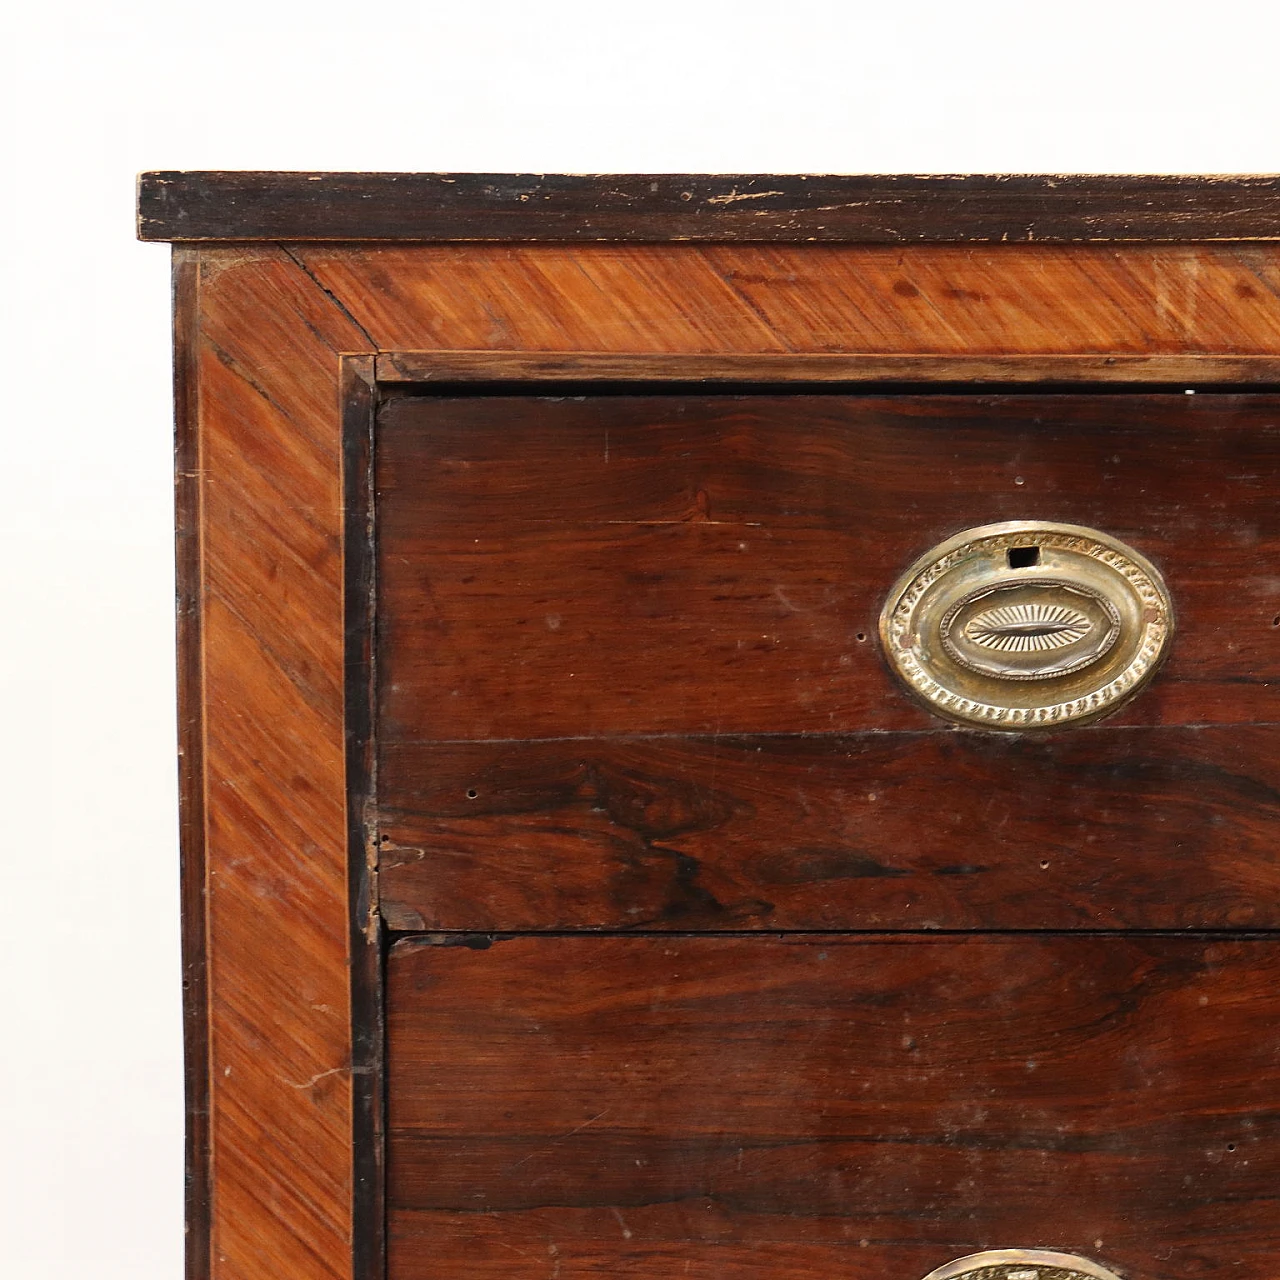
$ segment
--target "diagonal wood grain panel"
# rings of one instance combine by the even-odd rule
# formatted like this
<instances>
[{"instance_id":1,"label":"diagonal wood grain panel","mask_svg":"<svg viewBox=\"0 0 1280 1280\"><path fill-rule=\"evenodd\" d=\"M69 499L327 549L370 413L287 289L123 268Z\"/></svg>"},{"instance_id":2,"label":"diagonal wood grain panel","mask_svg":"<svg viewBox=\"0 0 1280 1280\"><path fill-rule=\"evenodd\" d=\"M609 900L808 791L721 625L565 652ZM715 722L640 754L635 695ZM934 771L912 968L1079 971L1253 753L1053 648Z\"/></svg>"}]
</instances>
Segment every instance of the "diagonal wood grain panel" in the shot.
<instances>
[{"instance_id":1,"label":"diagonal wood grain panel","mask_svg":"<svg viewBox=\"0 0 1280 1280\"><path fill-rule=\"evenodd\" d=\"M471 245L332 248L309 245L293 250L322 283L340 297L383 350L492 349L615 351L835 351L901 353L1273 353L1280 349L1279 246L918 246L543 246L518 248Z\"/></svg>"},{"instance_id":2,"label":"diagonal wood grain panel","mask_svg":"<svg viewBox=\"0 0 1280 1280\"><path fill-rule=\"evenodd\" d=\"M354 323L282 252L203 250L198 343L205 749L211 1132L215 1184L210 1273L219 1280L248 1280L266 1275L342 1278L350 1274L351 1127L350 1036L343 732L340 435L337 407L338 353L368 346Z\"/></svg>"}]
</instances>

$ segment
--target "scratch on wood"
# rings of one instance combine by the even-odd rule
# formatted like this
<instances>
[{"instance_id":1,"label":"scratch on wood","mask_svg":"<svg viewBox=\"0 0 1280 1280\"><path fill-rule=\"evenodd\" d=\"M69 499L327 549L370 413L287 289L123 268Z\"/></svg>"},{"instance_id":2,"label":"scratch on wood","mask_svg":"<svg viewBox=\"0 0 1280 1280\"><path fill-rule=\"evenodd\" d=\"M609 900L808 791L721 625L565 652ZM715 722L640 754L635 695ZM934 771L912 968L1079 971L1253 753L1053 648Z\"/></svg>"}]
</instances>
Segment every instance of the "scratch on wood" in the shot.
<instances>
[{"instance_id":1,"label":"scratch on wood","mask_svg":"<svg viewBox=\"0 0 1280 1280\"><path fill-rule=\"evenodd\" d=\"M736 188L726 194L708 197L704 203L715 205L727 205L746 200L753 200L770 197L778 197L785 196L784 192L776 190L757 192L746 192L740 193Z\"/></svg>"}]
</instances>

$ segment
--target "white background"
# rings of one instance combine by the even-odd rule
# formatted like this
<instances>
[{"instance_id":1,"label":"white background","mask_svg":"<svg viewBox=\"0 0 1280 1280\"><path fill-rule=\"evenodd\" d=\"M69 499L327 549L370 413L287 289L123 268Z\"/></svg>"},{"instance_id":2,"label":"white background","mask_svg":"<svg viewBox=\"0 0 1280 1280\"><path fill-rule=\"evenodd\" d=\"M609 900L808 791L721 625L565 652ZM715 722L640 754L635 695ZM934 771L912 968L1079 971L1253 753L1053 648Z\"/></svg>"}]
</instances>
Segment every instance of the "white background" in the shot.
<instances>
[{"instance_id":1,"label":"white background","mask_svg":"<svg viewBox=\"0 0 1280 1280\"><path fill-rule=\"evenodd\" d=\"M759 3L460 0L450 5L249 2L92 4L61 0L24 6L5 20L3 150L3 487L0 491L3 926L0 941L0 1276L23 1280L176 1280L181 1271L181 1065L173 699L168 261L166 247L133 242L133 174L145 168L789 172L1273 172L1280 169L1279 19L1275 3L946 3L930 0Z\"/></svg>"}]
</instances>

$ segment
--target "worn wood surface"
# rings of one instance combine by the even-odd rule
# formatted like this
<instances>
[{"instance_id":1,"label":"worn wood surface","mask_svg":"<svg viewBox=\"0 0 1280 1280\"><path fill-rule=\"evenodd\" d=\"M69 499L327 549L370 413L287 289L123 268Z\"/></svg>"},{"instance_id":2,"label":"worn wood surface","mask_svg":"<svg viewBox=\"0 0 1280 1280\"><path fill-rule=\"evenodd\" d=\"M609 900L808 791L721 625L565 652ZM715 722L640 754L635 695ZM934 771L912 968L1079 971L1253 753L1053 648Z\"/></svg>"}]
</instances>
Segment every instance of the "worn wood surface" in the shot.
<instances>
[{"instance_id":1,"label":"worn wood surface","mask_svg":"<svg viewBox=\"0 0 1280 1280\"><path fill-rule=\"evenodd\" d=\"M203 878L189 883L189 899L206 898L208 1161L212 1187L207 1256L197 1223L189 1264L193 1276L255 1280L265 1274L296 1280L352 1276L353 1152L351 962L344 754L342 494L338 352L360 349L360 332L288 256L273 249L230 256L197 256L196 317L187 321L182 359L194 362L197 409L184 456L198 456L199 563L184 562L184 593L199 606L199 705L203 811L187 811L204 828Z\"/></svg>"},{"instance_id":2,"label":"worn wood surface","mask_svg":"<svg viewBox=\"0 0 1280 1280\"><path fill-rule=\"evenodd\" d=\"M642 1275L911 1278L975 1249L1020 1243L1071 1249L1148 1280L1272 1280L1277 1252L1276 1188L1280 1180L1280 953L1272 941L1050 936L878 939L816 934L801 938L519 938L470 946L407 942L392 948L388 971L390 1278Z\"/></svg>"},{"instance_id":3,"label":"worn wood surface","mask_svg":"<svg viewBox=\"0 0 1280 1280\"><path fill-rule=\"evenodd\" d=\"M345 656L343 717L346 758L351 990L350 1005L352 1141L352 1261L355 1280L373 1280L382 1276L384 1251L383 1026L382 974L384 947L377 887L376 855L369 808L376 766L372 719L374 671L373 634L374 533L373 456L377 393L372 356L345 356L341 368L341 397Z\"/></svg>"},{"instance_id":4,"label":"worn wood surface","mask_svg":"<svg viewBox=\"0 0 1280 1280\"><path fill-rule=\"evenodd\" d=\"M510 381L605 382L693 382L710 384L833 383L909 383L1097 385L1173 384L1180 388L1222 384L1280 384L1280 357L1192 355L1148 356L1007 355L1003 356L848 355L831 353L797 353L689 355L585 352L567 353L480 351L387 353L376 358L377 379L384 383L485 383L497 385Z\"/></svg>"},{"instance_id":5,"label":"worn wood surface","mask_svg":"<svg viewBox=\"0 0 1280 1280\"><path fill-rule=\"evenodd\" d=\"M383 751L379 796L381 909L394 929L957 929L1280 928L1280 728L1112 729L1102 726L1043 738L975 733L612 739L389 745Z\"/></svg>"},{"instance_id":6,"label":"worn wood surface","mask_svg":"<svg viewBox=\"0 0 1280 1280\"><path fill-rule=\"evenodd\" d=\"M317 281L339 298L382 351L475 350L713 354L826 352L865 355L1174 355L1275 356L1280 349L1280 245L922 245L911 249L872 245L453 245L430 246L298 246L291 250Z\"/></svg>"},{"instance_id":7,"label":"worn wood surface","mask_svg":"<svg viewBox=\"0 0 1280 1280\"><path fill-rule=\"evenodd\" d=\"M895 579L919 554L965 527L1035 517L1097 527L1135 546L1167 575L1179 630L1162 673L1118 718L1127 725L1280 722L1280 599L1272 566L1280 554L1280 398L1269 396L680 396L402 398L386 402L380 415L378 448L380 733L383 742L662 733L781 733L927 729L940 723L906 697L880 658L876 630L879 611Z\"/></svg>"},{"instance_id":8,"label":"worn wood surface","mask_svg":"<svg viewBox=\"0 0 1280 1280\"><path fill-rule=\"evenodd\" d=\"M178 737L184 1045L185 1055L185 1203L187 1280L208 1280L210 1273L209 1240L212 1182L209 1102L210 1078L207 894L204 794L202 592L200 449L198 423L198 263L194 253L177 247L172 255L172 305L174 356L175 448L175 534Z\"/></svg>"},{"instance_id":9,"label":"worn wood surface","mask_svg":"<svg viewBox=\"0 0 1280 1280\"><path fill-rule=\"evenodd\" d=\"M639 357L825 353L847 357L1062 356L1073 360L1274 357L1280 350L1280 249L1268 245L1028 246L547 245L209 246L179 251L180 484L184 710L184 877L192 1163L189 1272L194 1280L314 1280L371 1265L356 1235L357 1181L374 1157L353 1151L353 1125L370 1095L351 1081L370 1066L359 999L353 1007L349 835L361 825L345 808L344 738L352 717L344 662L343 519L340 380L343 354L412 352L589 353ZM526 1249L553 1274L563 1225L578 1223L577 1266L652 1276L674 1270L710 1278L725 1259L755 1273L812 1268L810 1240L775 1233L721 1234L714 1254L688 1248L720 1210L689 1209L619 1261L614 1250L628 1238L611 1211L549 1207L523 1210L518 1240L505 1216L401 1212L397 1229L430 1250L460 1249L460 1273L485 1274ZM1196 847L1226 878L1229 902L1199 908L1229 924L1243 891L1261 848L1268 763L1206 746L1188 753L1205 796L1175 795L1173 754L1148 753L1169 780L1166 794L1140 789L1141 803L1184 821ZM435 823L445 783L462 782L481 745L459 746L437 789L409 793L406 809ZM551 744L532 744L483 775L493 780L572 766ZM1236 1239L1208 1202L1189 1209L1173 1243ZM1234 853L1207 833L1233 786L1249 819L1234 829ZM921 1274L942 1258L920 1241L886 1253L885 1280L898 1280L900 1258ZM815 1222L845 1261L871 1257L837 1217ZM1225 1029L1218 1042L1228 1087L1254 1046ZM628 743L593 746L599 768L634 767ZM548 793L535 787L504 820L525 825ZM585 801L566 795L554 817L576 832ZM669 743L671 751L735 753L738 743ZM1119 780L1106 800L1122 823ZM777 902L798 913L806 888ZM653 808L645 829L671 833ZM1239 569L1222 551L1223 583ZM1184 866L1190 890L1208 880ZM750 776L738 768L734 784L757 789ZM1171 1010L1167 1040L1183 1025Z\"/></svg>"},{"instance_id":10,"label":"worn wood surface","mask_svg":"<svg viewBox=\"0 0 1280 1280\"><path fill-rule=\"evenodd\" d=\"M333 173L162 171L141 174L138 195L138 235L145 240L206 241L250 240L815 241L906 243L953 240L1010 242L1280 239L1280 180L1273 176L1202 177L1125 175L806 175Z\"/></svg>"}]
</instances>

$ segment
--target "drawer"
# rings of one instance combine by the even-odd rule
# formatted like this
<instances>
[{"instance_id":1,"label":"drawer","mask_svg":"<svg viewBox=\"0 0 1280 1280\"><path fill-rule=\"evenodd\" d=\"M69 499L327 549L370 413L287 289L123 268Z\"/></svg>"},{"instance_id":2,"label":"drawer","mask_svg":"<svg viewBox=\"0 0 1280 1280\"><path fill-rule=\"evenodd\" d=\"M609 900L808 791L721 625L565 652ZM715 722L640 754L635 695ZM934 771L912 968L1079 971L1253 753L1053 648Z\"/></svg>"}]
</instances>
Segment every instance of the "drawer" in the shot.
<instances>
[{"instance_id":1,"label":"drawer","mask_svg":"<svg viewBox=\"0 0 1280 1280\"><path fill-rule=\"evenodd\" d=\"M1280 925L1280 571L1280 397L1264 394L704 394L670 388L620 394L567 394L391 396L377 418L377 807L383 913L394 929L885 929L1270 928ZM1133 548L1164 574L1177 623L1166 661L1151 683L1107 720L1058 732L996 733L957 728L912 698L885 662L876 623L896 578L925 550L968 527L1030 519L1096 527Z\"/></svg>"},{"instance_id":2,"label":"drawer","mask_svg":"<svg viewBox=\"0 0 1280 1280\"><path fill-rule=\"evenodd\" d=\"M703 1278L852 1276L862 1280L913 1279L973 1251L1023 1244L1097 1259L1138 1280L1273 1280L1280 1170L1280 949L1270 940L1060 935L878 938L819 934L793 937L415 938L393 947L387 970L389 1279L688 1275Z\"/></svg>"}]
</instances>

